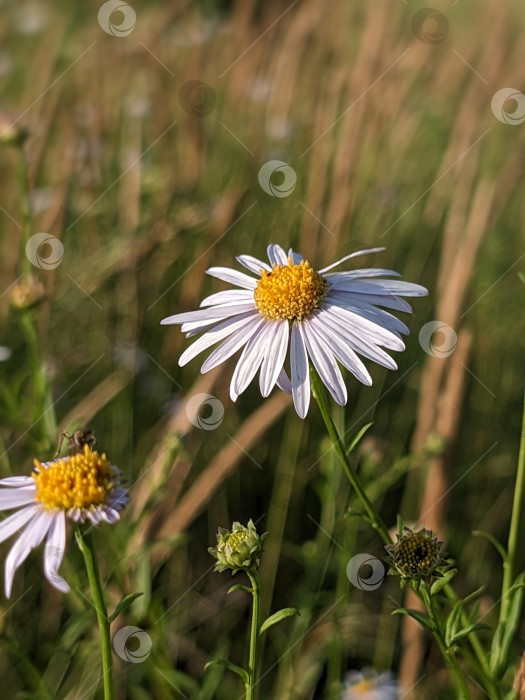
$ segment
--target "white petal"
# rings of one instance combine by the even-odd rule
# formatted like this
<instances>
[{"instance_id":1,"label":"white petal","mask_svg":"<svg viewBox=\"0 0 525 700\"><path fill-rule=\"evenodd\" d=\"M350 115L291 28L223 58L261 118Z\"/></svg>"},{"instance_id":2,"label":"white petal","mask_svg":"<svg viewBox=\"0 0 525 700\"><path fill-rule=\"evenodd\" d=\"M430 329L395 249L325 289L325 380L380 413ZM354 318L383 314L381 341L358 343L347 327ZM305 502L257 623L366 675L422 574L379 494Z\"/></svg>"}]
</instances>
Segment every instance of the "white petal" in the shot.
<instances>
[{"instance_id":1,"label":"white petal","mask_svg":"<svg viewBox=\"0 0 525 700\"><path fill-rule=\"evenodd\" d=\"M350 328L358 335L368 338L370 342L395 350L402 351L405 349L405 345L399 337L393 333L347 309L331 303L328 297L323 304L323 311L346 323L350 324Z\"/></svg>"},{"instance_id":2,"label":"white petal","mask_svg":"<svg viewBox=\"0 0 525 700\"><path fill-rule=\"evenodd\" d=\"M393 370L397 370L397 365L391 357L383 350L371 342L367 342L350 330L349 327L334 317L321 313L315 316L315 324L320 323L323 327L322 333L326 333L330 339L330 343L333 348L337 347L340 353L344 353L345 348L355 351L381 365ZM368 385L372 383L370 376L364 365L359 361L359 370L364 372L368 380L364 381L361 377L356 374L356 377L362 382ZM355 374L354 369L345 364L340 355L337 355L344 366ZM351 352L349 361L353 363L354 352ZM331 337L335 334L335 338Z\"/></svg>"},{"instance_id":3,"label":"white petal","mask_svg":"<svg viewBox=\"0 0 525 700\"><path fill-rule=\"evenodd\" d=\"M321 275L322 274L334 268L347 260L363 255L372 253L381 252L387 248L381 247L377 247L379 248L374 248L358 251L348 255L340 259L334 263L318 271Z\"/></svg>"},{"instance_id":4,"label":"white petal","mask_svg":"<svg viewBox=\"0 0 525 700\"><path fill-rule=\"evenodd\" d=\"M242 328L230 335L228 339L213 351L201 367L201 373L205 373L217 366L223 362L232 355L243 345L248 342L250 338L257 330L260 326L266 323L265 319L257 315L254 319L249 319L244 323Z\"/></svg>"},{"instance_id":5,"label":"white petal","mask_svg":"<svg viewBox=\"0 0 525 700\"><path fill-rule=\"evenodd\" d=\"M230 386L230 398L235 402L240 394L245 390L254 377L259 368L267 350L268 339L273 336L273 324L266 323L255 332L246 345L238 361L233 374Z\"/></svg>"},{"instance_id":6,"label":"white petal","mask_svg":"<svg viewBox=\"0 0 525 700\"><path fill-rule=\"evenodd\" d=\"M311 393L307 353L301 333L297 323L293 323L292 328L290 355L292 394L295 408L300 418L304 418L308 411Z\"/></svg>"},{"instance_id":7,"label":"white petal","mask_svg":"<svg viewBox=\"0 0 525 700\"><path fill-rule=\"evenodd\" d=\"M304 260L304 257L298 253L296 253L291 247L288 252L288 257L292 259L292 263L295 264L300 264L300 262Z\"/></svg>"},{"instance_id":8,"label":"white petal","mask_svg":"<svg viewBox=\"0 0 525 700\"><path fill-rule=\"evenodd\" d=\"M279 388L286 393L292 395L292 387L291 382L286 372L283 367L277 379L276 383Z\"/></svg>"},{"instance_id":9,"label":"white petal","mask_svg":"<svg viewBox=\"0 0 525 700\"><path fill-rule=\"evenodd\" d=\"M393 315L383 309L377 307L360 300L358 295L345 294L332 291L330 294L330 299L337 302L341 306L383 327L397 335L401 333L407 335L410 333L409 329L403 322Z\"/></svg>"},{"instance_id":10,"label":"white petal","mask_svg":"<svg viewBox=\"0 0 525 700\"><path fill-rule=\"evenodd\" d=\"M5 510L18 507L32 503L35 503L35 499L36 487L33 479L31 479L32 485L12 489L0 490L0 510Z\"/></svg>"},{"instance_id":11,"label":"white petal","mask_svg":"<svg viewBox=\"0 0 525 700\"><path fill-rule=\"evenodd\" d=\"M229 290L223 291L210 295L201 301L200 308L204 307L213 306L217 304L228 304L245 303L254 300L254 295L253 291L249 290L233 289L235 290Z\"/></svg>"},{"instance_id":12,"label":"white petal","mask_svg":"<svg viewBox=\"0 0 525 700\"><path fill-rule=\"evenodd\" d=\"M51 525L46 542L44 552L44 571L46 578L55 588L64 593L70 592L70 588L67 583L58 573L64 555L66 540L65 515L63 511L59 511L55 516Z\"/></svg>"},{"instance_id":13,"label":"white petal","mask_svg":"<svg viewBox=\"0 0 525 700\"><path fill-rule=\"evenodd\" d=\"M412 308L409 303L399 296L391 295L362 294L354 293L349 290L338 287L337 290L331 290L331 294L337 294L342 298L346 298L355 301L360 301L374 306L383 307L410 313L412 312Z\"/></svg>"},{"instance_id":14,"label":"white petal","mask_svg":"<svg viewBox=\"0 0 525 700\"><path fill-rule=\"evenodd\" d=\"M0 522L0 542L3 542L20 529L42 509L42 506L39 504L37 505L27 507L11 515Z\"/></svg>"},{"instance_id":15,"label":"white petal","mask_svg":"<svg viewBox=\"0 0 525 700\"><path fill-rule=\"evenodd\" d=\"M11 549L5 561L5 592L6 598L10 598L14 575L16 571L23 563L33 548L37 547L45 537L53 521L54 515L47 511L39 509L39 511L20 534Z\"/></svg>"},{"instance_id":16,"label":"white petal","mask_svg":"<svg viewBox=\"0 0 525 700\"><path fill-rule=\"evenodd\" d=\"M12 477L8 477L0 480L0 485L9 487L18 488L22 486L26 486L35 485L33 477L29 476L14 476Z\"/></svg>"},{"instance_id":17,"label":"white petal","mask_svg":"<svg viewBox=\"0 0 525 700\"><path fill-rule=\"evenodd\" d=\"M364 385L371 386L372 382L371 376L365 366L350 345L348 339L337 332L337 327L333 328L331 317L320 314L312 318L310 322L312 327L314 327L319 336L325 338L327 344L340 362L347 369Z\"/></svg>"},{"instance_id":18,"label":"white petal","mask_svg":"<svg viewBox=\"0 0 525 700\"><path fill-rule=\"evenodd\" d=\"M213 345L231 334L246 324L246 319L253 315L248 313L241 316L228 319L208 331L183 352L179 359L178 364L182 367L199 354Z\"/></svg>"},{"instance_id":19,"label":"white petal","mask_svg":"<svg viewBox=\"0 0 525 700\"><path fill-rule=\"evenodd\" d=\"M239 271L223 267L213 267L206 270L206 273L221 280L235 285L236 286L246 289L254 289L256 285L257 280Z\"/></svg>"},{"instance_id":20,"label":"white petal","mask_svg":"<svg viewBox=\"0 0 525 700\"><path fill-rule=\"evenodd\" d=\"M267 248L267 254L270 261L273 265L288 265L288 259L285 252L281 246L277 244L270 244Z\"/></svg>"},{"instance_id":21,"label":"white petal","mask_svg":"<svg viewBox=\"0 0 525 700\"><path fill-rule=\"evenodd\" d=\"M183 324L187 322L215 320L223 319L249 311L254 309L254 302L249 303L225 305L172 315L160 321L161 325L179 324Z\"/></svg>"},{"instance_id":22,"label":"white petal","mask_svg":"<svg viewBox=\"0 0 525 700\"><path fill-rule=\"evenodd\" d=\"M263 262L256 258L252 256L248 255L239 255L236 259L247 269L256 274L260 275L262 270L271 271L271 267L265 262Z\"/></svg>"},{"instance_id":23,"label":"white petal","mask_svg":"<svg viewBox=\"0 0 525 700\"><path fill-rule=\"evenodd\" d=\"M332 353L326 346L320 337L316 337L315 327L310 326L307 322L303 322L301 326L302 335L306 345L309 356L322 381L328 389L333 398L340 405L345 405L347 401L347 393L343 378Z\"/></svg>"},{"instance_id":24,"label":"white petal","mask_svg":"<svg viewBox=\"0 0 525 700\"><path fill-rule=\"evenodd\" d=\"M429 293L425 288L419 285L399 280L371 279L363 280L355 279L340 283L340 288L350 292L361 294L407 296L412 297L425 296Z\"/></svg>"},{"instance_id":25,"label":"white petal","mask_svg":"<svg viewBox=\"0 0 525 700\"><path fill-rule=\"evenodd\" d=\"M374 268L361 268L356 270L334 273L330 273L324 276L330 282L331 286L337 286L338 283L343 283L354 279L378 277L383 276L389 276L400 277L400 273L390 269Z\"/></svg>"},{"instance_id":26,"label":"white petal","mask_svg":"<svg viewBox=\"0 0 525 700\"><path fill-rule=\"evenodd\" d=\"M287 320L282 322L274 322L274 332L270 346L268 348L262 363L260 375L260 390L263 397L267 397L271 392L281 373L288 349L289 335L289 324Z\"/></svg>"}]
</instances>

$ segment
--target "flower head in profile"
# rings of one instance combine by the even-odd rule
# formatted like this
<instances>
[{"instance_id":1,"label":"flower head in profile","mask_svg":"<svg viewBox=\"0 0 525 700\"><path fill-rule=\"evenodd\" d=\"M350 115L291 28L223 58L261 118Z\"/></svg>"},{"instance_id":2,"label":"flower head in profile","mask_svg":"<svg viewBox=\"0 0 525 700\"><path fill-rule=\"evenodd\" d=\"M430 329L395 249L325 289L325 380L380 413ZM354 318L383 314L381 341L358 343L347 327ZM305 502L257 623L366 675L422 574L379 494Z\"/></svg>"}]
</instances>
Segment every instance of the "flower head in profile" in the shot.
<instances>
[{"instance_id":1,"label":"flower head in profile","mask_svg":"<svg viewBox=\"0 0 525 700\"><path fill-rule=\"evenodd\" d=\"M217 546L208 548L209 553L217 560L214 571L222 572L227 569L231 569L233 574L240 570L248 571L257 568L259 565L262 552L262 546L267 533L259 535L251 518L246 527L238 522L234 522L231 531L220 527L217 536Z\"/></svg>"},{"instance_id":2,"label":"flower head in profile","mask_svg":"<svg viewBox=\"0 0 525 700\"><path fill-rule=\"evenodd\" d=\"M63 592L70 591L69 585L58 573L64 554L66 539L66 518L76 523L88 522L94 525L104 522L113 523L119 520L121 511L128 501L128 491L120 485L120 470L110 463L105 455L92 450L89 444L84 444L76 453L47 462L35 461L32 475L11 477L0 480L0 510L19 509L0 523L0 543L15 534L19 533L6 559L5 566L5 596L10 597L14 575L32 550L37 547L45 540L44 559L44 572L47 579L54 587Z\"/></svg>"},{"instance_id":3,"label":"flower head in profile","mask_svg":"<svg viewBox=\"0 0 525 700\"><path fill-rule=\"evenodd\" d=\"M446 562L441 556L441 548L443 543L436 538L430 530L422 529L415 531L405 526L402 532L397 534L397 543L385 547L388 553L388 560L393 568L393 573L399 574L405 581L410 580L416 581L429 580L432 575L437 573L435 569Z\"/></svg>"},{"instance_id":4,"label":"flower head in profile","mask_svg":"<svg viewBox=\"0 0 525 700\"><path fill-rule=\"evenodd\" d=\"M352 671L347 674L342 695L340 700L397 700L400 696L400 691L399 686L392 673L388 671L379 673L372 668L367 667L361 671Z\"/></svg>"},{"instance_id":5,"label":"flower head in profile","mask_svg":"<svg viewBox=\"0 0 525 700\"><path fill-rule=\"evenodd\" d=\"M393 270L368 268L342 272L331 272L335 267L354 257L383 250L379 248L355 252L318 271L299 254L290 249L287 254L279 245L270 245L267 249L269 264L246 254L236 258L252 275L224 267L211 267L207 273L238 288L213 294L202 301L199 310L174 315L164 319L161 324L179 324L188 338L203 333L180 357L178 365L183 366L200 353L219 343L200 368L202 373L209 371L243 348L230 384L230 396L234 402L258 373L261 393L265 398L276 386L292 394L297 413L302 419L307 415L311 394L309 367L310 361L337 404L346 405L347 391L339 366L346 367L362 384L371 385L373 380L358 354L390 369L397 369L397 365L384 349L398 351L406 349L401 336L409 333L407 326L387 310L411 312L411 306L402 298L425 296L428 290L419 285L383 277L399 277ZM284 369L288 357L290 377Z\"/></svg>"}]
</instances>

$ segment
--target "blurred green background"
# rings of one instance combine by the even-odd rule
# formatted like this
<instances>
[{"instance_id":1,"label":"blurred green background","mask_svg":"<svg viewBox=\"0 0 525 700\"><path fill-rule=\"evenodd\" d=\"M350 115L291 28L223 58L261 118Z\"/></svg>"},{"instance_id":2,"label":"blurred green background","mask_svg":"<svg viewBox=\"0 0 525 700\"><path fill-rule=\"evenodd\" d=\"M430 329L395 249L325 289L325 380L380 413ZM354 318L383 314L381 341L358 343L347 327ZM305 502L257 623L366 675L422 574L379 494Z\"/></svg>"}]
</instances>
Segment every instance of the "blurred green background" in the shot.
<instances>
[{"instance_id":1,"label":"blurred green background","mask_svg":"<svg viewBox=\"0 0 525 700\"><path fill-rule=\"evenodd\" d=\"M177 328L159 326L162 317L197 307L204 295L225 287L203 273L211 265L235 266L236 254L263 256L269 242L300 250L317 269L361 247L387 246L385 252L350 263L390 267L429 289L429 297L415 301L406 352L396 357L398 372L368 365L375 383L367 389L348 376L349 404L334 415L349 438L374 421L353 458L389 526L401 510L407 523L419 520L428 502L432 511L420 523L435 528L459 568L457 587L461 594L485 585L483 604L490 625L500 585L499 558L488 542L471 537L481 528L506 541L520 431L523 390L523 310L525 125L505 123L505 115L520 114L520 99L503 102L498 120L490 104L501 88L523 89L523 9L518 2L437 2L436 15L417 20L422 3L404 2L192 2L132 3L136 24L117 37L98 22L99 2L3 2L0 29L0 117L28 131L22 150L7 146L1 150L0 343L13 351L0 366L0 474L29 473L33 457L50 458L56 449L49 417L42 419L42 408L53 401L57 429L93 428L100 446L123 471L131 490L131 503L118 527L97 532L111 608L123 592L145 591L119 625L136 625L152 636L151 656L138 665L116 659L120 698L241 698L237 678L202 668L211 655L244 661L248 598L241 591L227 597L228 574L213 574L208 549L219 527L254 518L260 531L270 531L261 568L265 611L294 604L302 614L270 632L264 650L260 698L337 697L345 670L370 665L399 672L404 684L425 674L413 697L452 697L439 655L425 636L418 641L420 658L412 666L403 654L401 622L389 614L402 595L397 580L388 578L374 593L355 590L345 575L347 560L359 551L383 557L379 540L365 524L345 514L355 504L326 441L315 405L301 422L281 392L263 401L255 384L233 405L227 393L234 361L201 378L197 361L180 370L176 361L188 343ZM98 650L90 606L77 590L64 598L41 580L41 553L34 553L15 579L14 606L3 601L1 674L15 697L33 697L42 676L55 698L95 697ZM24 255L24 225L61 239L63 261L51 271L28 265ZM286 197L270 197L258 183L258 170L270 159L288 163L298 176L295 189ZM223 402L225 419L213 431L196 428L185 413L188 399L206 392ZM434 319L455 329L457 349L446 358L435 357L417 341L420 329ZM12 309L12 285L30 270L45 288L45 298L30 311ZM52 397L39 398L22 317L29 312L35 319L44 380L52 384ZM77 589L86 589L80 559L71 541L63 571ZM22 161L26 163L31 215L24 208ZM127 19L116 10L110 19L117 26Z\"/></svg>"}]
</instances>

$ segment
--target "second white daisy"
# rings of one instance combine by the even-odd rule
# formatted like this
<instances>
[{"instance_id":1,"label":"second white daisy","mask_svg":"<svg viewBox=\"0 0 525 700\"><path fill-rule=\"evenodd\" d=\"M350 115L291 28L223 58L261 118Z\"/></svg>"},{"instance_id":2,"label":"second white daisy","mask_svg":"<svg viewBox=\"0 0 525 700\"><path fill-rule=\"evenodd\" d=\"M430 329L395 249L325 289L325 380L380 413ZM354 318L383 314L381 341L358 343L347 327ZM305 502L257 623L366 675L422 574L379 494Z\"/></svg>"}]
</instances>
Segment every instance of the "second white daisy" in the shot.
<instances>
[{"instance_id":1,"label":"second white daisy","mask_svg":"<svg viewBox=\"0 0 525 700\"><path fill-rule=\"evenodd\" d=\"M183 366L201 352L220 342L202 365L201 373L209 371L244 347L233 374L229 393L234 402L259 371L260 392L266 398L276 384L285 391L291 392L297 413L302 418L306 417L311 397L309 359L336 402L343 406L347 401L347 391L338 363L350 371L362 384L371 385L373 381L358 354L390 369L397 369L397 365L383 348L396 351L406 349L400 334L408 334L408 327L385 309L410 312L412 307L401 297L418 297L427 295L427 290L421 285L378 277L399 277L393 270L367 268L344 272L330 272L337 266L354 257L383 250L378 248L355 252L316 272L303 257L290 249L287 255L279 245L269 245L267 251L270 264L245 254L236 259L256 277L229 268L213 267L207 273L238 288L213 294L202 301L200 310L173 315L162 320L161 324L179 324L188 338L202 332L202 336L181 355L178 365ZM283 367L289 354L290 379Z\"/></svg>"}]
</instances>

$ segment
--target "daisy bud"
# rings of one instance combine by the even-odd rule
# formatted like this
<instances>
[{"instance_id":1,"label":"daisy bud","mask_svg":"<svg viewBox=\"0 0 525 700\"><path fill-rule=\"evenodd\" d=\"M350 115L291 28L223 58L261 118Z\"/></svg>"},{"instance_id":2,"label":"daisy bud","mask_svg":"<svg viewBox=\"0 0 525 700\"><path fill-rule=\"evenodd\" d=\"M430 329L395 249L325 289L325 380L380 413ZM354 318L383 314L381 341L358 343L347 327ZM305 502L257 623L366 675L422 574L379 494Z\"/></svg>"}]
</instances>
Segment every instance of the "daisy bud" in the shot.
<instances>
[{"instance_id":1,"label":"daisy bud","mask_svg":"<svg viewBox=\"0 0 525 700\"><path fill-rule=\"evenodd\" d=\"M45 297L45 292L43 284L34 276L30 274L26 275L12 286L10 292L10 298L11 304L15 309L22 310L28 309L40 303Z\"/></svg>"},{"instance_id":2,"label":"daisy bud","mask_svg":"<svg viewBox=\"0 0 525 700\"><path fill-rule=\"evenodd\" d=\"M398 573L404 580L429 580L432 574L436 574L437 567L445 562L439 554L443 543L436 538L430 530L422 529L416 532L405 526L403 532L397 535L397 543L385 547L389 555L387 558L393 568L393 573Z\"/></svg>"},{"instance_id":3,"label":"daisy bud","mask_svg":"<svg viewBox=\"0 0 525 700\"><path fill-rule=\"evenodd\" d=\"M27 136L27 130L19 126L10 119L4 115L0 115L0 145L19 145L23 143Z\"/></svg>"},{"instance_id":4,"label":"daisy bud","mask_svg":"<svg viewBox=\"0 0 525 700\"><path fill-rule=\"evenodd\" d=\"M233 522L232 532L220 527L217 536L217 546L208 548L209 553L218 560L214 570L221 572L230 568L234 574L240 570L253 570L259 566L263 542L267 533L258 535L253 522L250 518L247 527L238 522Z\"/></svg>"}]
</instances>

